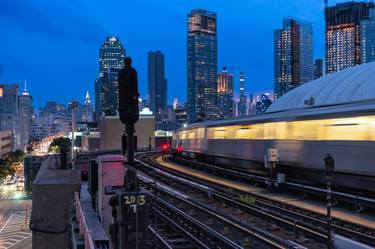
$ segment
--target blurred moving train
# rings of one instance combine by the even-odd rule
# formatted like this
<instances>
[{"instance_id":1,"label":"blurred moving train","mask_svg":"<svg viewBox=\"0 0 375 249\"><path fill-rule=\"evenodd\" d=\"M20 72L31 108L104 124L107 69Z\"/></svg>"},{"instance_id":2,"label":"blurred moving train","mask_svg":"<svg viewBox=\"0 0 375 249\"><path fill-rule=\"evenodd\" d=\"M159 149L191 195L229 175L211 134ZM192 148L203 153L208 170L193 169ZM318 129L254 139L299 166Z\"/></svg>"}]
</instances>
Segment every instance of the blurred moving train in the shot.
<instances>
[{"instance_id":1,"label":"blurred moving train","mask_svg":"<svg viewBox=\"0 0 375 249\"><path fill-rule=\"evenodd\" d=\"M210 121L194 124L174 132L171 149L172 154L215 164L257 171L267 171L264 166L264 158L269 148L275 148L279 150L279 156L278 171L286 174L286 179L310 184L321 185L325 184L323 159L329 152L334 158L336 163L334 183L336 187L347 188L374 193L375 185L375 100L373 101L363 101L340 105L330 106L324 106L317 108L306 108L270 113L258 116Z\"/></svg>"}]
</instances>

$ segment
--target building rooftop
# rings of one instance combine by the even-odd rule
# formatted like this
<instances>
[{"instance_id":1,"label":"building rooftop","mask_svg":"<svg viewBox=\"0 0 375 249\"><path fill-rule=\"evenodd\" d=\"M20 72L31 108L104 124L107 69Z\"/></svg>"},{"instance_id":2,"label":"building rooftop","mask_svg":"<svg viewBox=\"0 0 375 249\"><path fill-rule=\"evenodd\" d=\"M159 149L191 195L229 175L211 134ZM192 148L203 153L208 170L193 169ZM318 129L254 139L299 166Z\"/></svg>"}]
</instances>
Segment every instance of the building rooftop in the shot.
<instances>
[{"instance_id":1,"label":"building rooftop","mask_svg":"<svg viewBox=\"0 0 375 249\"><path fill-rule=\"evenodd\" d=\"M320 106L340 104L349 103L358 101L375 99L375 62L359 65L336 73L330 74L304 84L292 90L275 101L266 112L275 112L289 110L299 108L305 108L313 106Z\"/></svg>"}]
</instances>

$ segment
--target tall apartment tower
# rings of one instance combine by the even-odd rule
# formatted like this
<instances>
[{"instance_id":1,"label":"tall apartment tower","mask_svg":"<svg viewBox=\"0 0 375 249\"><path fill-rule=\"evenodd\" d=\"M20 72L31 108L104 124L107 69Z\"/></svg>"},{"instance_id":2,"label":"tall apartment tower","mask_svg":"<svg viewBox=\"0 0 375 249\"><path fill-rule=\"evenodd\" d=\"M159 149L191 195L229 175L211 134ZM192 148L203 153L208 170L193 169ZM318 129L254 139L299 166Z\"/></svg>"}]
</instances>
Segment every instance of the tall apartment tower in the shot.
<instances>
[{"instance_id":1,"label":"tall apartment tower","mask_svg":"<svg viewBox=\"0 0 375 249\"><path fill-rule=\"evenodd\" d=\"M325 9L326 43L326 73L329 74L354 66L361 63L361 51L360 47L361 43L361 21L370 19L369 18L370 9L375 7L373 2L356 2L339 3L334 6L326 6Z\"/></svg>"},{"instance_id":2,"label":"tall apartment tower","mask_svg":"<svg viewBox=\"0 0 375 249\"><path fill-rule=\"evenodd\" d=\"M199 120L218 118L217 97L217 22L216 13L206 10L198 9L190 12L188 15L187 48L187 99L188 121L190 124Z\"/></svg>"},{"instance_id":3,"label":"tall apartment tower","mask_svg":"<svg viewBox=\"0 0 375 249\"><path fill-rule=\"evenodd\" d=\"M275 99L283 95L299 85L314 79L313 45L313 28L311 23L299 19L288 17L283 19L283 28L274 30L274 89Z\"/></svg>"},{"instance_id":4,"label":"tall apartment tower","mask_svg":"<svg viewBox=\"0 0 375 249\"><path fill-rule=\"evenodd\" d=\"M32 97L27 90L26 85L26 80L24 90L18 99L19 103L19 109L20 131L20 136L21 150L25 150L29 142L31 132L32 120L33 109L32 104L33 99Z\"/></svg>"},{"instance_id":5,"label":"tall apartment tower","mask_svg":"<svg viewBox=\"0 0 375 249\"><path fill-rule=\"evenodd\" d=\"M161 118L163 113L166 109L167 105L167 80L165 77L165 58L161 51L157 50L159 51L152 52L151 50L148 54L148 80L149 102L150 110L153 112L157 120Z\"/></svg>"},{"instance_id":6,"label":"tall apartment tower","mask_svg":"<svg viewBox=\"0 0 375 249\"><path fill-rule=\"evenodd\" d=\"M222 73L218 73L218 80L217 84L218 88L217 87L218 95L218 105L219 109L220 117L225 118L233 117L233 74L228 73L226 67L223 67Z\"/></svg>"},{"instance_id":7,"label":"tall apartment tower","mask_svg":"<svg viewBox=\"0 0 375 249\"><path fill-rule=\"evenodd\" d=\"M245 93L245 81L243 72L241 72L240 75L240 82L239 87L240 93L238 105L238 116L246 116L247 114L247 97Z\"/></svg>"},{"instance_id":8,"label":"tall apartment tower","mask_svg":"<svg viewBox=\"0 0 375 249\"><path fill-rule=\"evenodd\" d=\"M375 61L375 8L373 8L369 10L369 19L361 21L361 35L360 33L361 39L361 43L360 47L361 53L361 63L366 63Z\"/></svg>"},{"instance_id":9,"label":"tall apartment tower","mask_svg":"<svg viewBox=\"0 0 375 249\"><path fill-rule=\"evenodd\" d=\"M119 39L114 36L110 36L112 37L107 37L99 51L99 78L95 82L95 111L100 113L104 112L108 112L112 114L116 114L118 107L118 86L117 75L119 71L123 68L123 63L125 56L125 50Z\"/></svg>"}]
</instances>

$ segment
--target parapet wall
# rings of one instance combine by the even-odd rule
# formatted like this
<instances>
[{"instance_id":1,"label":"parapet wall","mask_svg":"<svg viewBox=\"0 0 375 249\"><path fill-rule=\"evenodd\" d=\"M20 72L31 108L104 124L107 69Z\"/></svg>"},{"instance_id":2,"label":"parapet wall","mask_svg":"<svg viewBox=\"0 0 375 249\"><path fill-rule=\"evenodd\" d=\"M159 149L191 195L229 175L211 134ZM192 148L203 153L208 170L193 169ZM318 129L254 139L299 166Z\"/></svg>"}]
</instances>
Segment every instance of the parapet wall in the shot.
<instances>
[{"instance_id":1,"label":"parapet wall","mask_svg":"<svg viewBox=\"0 0 375 249\"><path fill-rule=\"evenodd\" d=\"M59 160L55 157L51 156L44 161L33 184L32 213L30 224L32 232L32 249L65 249L70 247L69 228L69 213L73 206L73 200L74 192L80 192L80 172L76 170L64 170L54 169Z\"/></svg>"}]
</instances>

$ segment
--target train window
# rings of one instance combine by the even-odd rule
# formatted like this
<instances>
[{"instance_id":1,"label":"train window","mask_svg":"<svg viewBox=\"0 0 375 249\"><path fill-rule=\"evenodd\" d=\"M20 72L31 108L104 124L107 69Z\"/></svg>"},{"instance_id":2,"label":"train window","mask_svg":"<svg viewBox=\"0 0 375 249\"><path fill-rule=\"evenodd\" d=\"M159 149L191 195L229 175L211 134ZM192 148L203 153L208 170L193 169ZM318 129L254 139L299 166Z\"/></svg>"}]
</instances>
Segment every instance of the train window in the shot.
<instances>
[{"instance_id":1,"label":"train window","mask_svg":"<svg viewBox=\"0 0 375 249\"><path fill-rule=\"evenodd\" d=\"M178 132L178 138L182 140L193 139L200 139L205 137L205 128L199 128L195 129L185 130Z\"/></svg>"},{"instance_id":2,"label":"train window","mask_svg":"<svg viewBox=\"0 0 375 249\"><path fill-rule=\"evenodd\" d=\"M207 139L265 139L288 140L362 140L375 140L375 116L363 116L365 117L327 119L315 120L293 121L289 122L284 121L278 122L273 122L258 124L217 127L211 127L207 129ZM204 130L197 133L204 134Z\"/></svg>"},{"instance_id":3,"label":"train window","mask_svg":"<svg viewBox=\"0 0 375 249\"><path fill-rule=\"evenodd\" d=\"M251 134L251 126L242 126L238 127L234 132L234 135L235 139L251 139L250 132Z\"/></svg>"},{"instance_id":4,"label":"train window","mask_svg":"<svg viewBox=\"0 0 375 249\"><path fill-rule=\"evenodd\" d=\"M193 130L189 130L187 134L187 139L195 139L196 138L197 130L195 129Z\"/></svg>"},{"instance_id":5,"label":"train window","mask_svg":"<svg viewBox=\"0 0 375 249\"><path fill-rule=\"evenodd\" d=\"M197 138L200 139L204 138L205 136L205 128L198 128L197 131Z\"/></svg>"}]
</instances>

